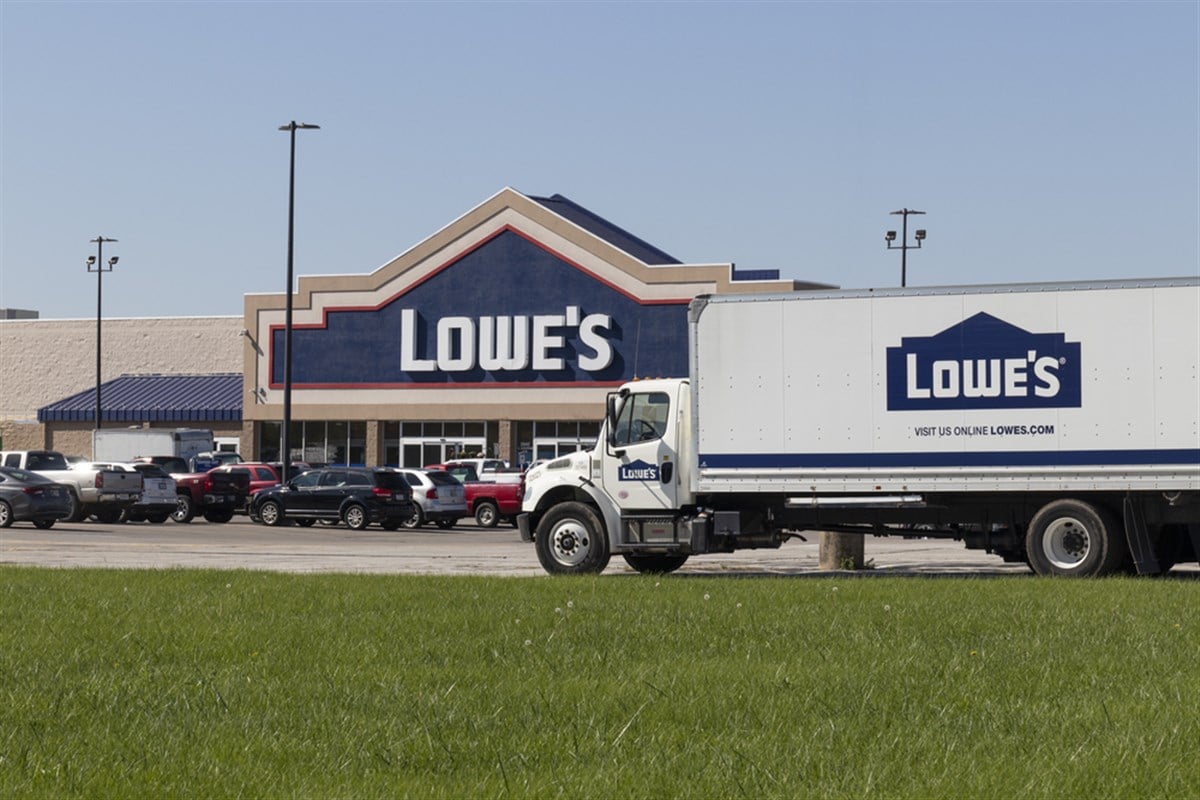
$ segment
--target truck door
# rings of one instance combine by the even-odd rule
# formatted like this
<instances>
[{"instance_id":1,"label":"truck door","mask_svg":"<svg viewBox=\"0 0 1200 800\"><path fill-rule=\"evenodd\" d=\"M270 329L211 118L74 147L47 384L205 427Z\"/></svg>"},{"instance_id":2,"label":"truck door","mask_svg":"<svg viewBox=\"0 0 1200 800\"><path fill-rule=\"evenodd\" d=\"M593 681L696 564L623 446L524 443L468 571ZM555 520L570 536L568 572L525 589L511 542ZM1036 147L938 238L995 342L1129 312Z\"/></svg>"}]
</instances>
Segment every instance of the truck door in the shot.
<instances>
[{"instance_id":1,"label":"truck door","mask_svg":"<svg viewBox=\"0 0 1200 800\"><path fill-rule=\"evenodd\" d=\"M675 412L672 395L665 391L633 392L616 398L615 417L609 420L612 432L605 444L606 456L603 460L603 480L606 491L625 511L672 509L676 507L678 473L675 442L678 416Z\"/></svg>"}]
</instances>

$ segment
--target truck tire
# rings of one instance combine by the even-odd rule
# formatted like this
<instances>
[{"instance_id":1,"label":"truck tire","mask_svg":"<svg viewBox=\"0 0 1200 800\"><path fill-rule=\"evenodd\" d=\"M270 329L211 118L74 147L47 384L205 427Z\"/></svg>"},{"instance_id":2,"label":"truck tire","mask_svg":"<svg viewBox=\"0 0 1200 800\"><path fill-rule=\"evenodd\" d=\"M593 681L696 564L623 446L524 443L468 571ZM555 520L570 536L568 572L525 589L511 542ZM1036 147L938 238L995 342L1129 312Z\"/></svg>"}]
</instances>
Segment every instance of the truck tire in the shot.
<instances>
[{"instance_id":1,"label":"truck tire","mask_svg":"<svg viewBox=\"0 0 1200 800\"><path fill-rule=\"evenodd\" d=\"M163 524L170 518L170 514L159 513L155 513L147 516L147 521L153 524Z\"/></svg>"},{"instance_id":2,"label":"truck tire","mask_svg":"<svg viewBox=\"0 0 1200 800\"><path fill-rule=\"evenodd\" d=\"M105 507L97 510L94 516L100 523L109 525L116 524L122 521L123 510L118 508L109 508Z\"/></svg>"},{"instance_id":3,"label":"truck tire","mask_svg":"<svg viewBox=\"0 0 1200 800\"><path fill-rule=\"evenodd\" d=\"M196 512L194 501L189 495L179 494L177 497L177 506L175 511L171 514L171 518L177 523L190 523L194 517Z\"/></svg>"},{"instance_id":4,"label":"truck tire","mask_svg":"<svg viewBox=\"0 0 1200 800\"><path fill-rule=\"evenodd\" d=\"M258 510L258 514L259 518L264 525L271 526L278 526L284 523L285 516L282 508L276 501L269 500L262 503Z\"/></svg>"},{"instance_id":5,"label":"truck tire","mask_svg":"<svg viewBox=\"0 0 1200 800\"><path fill-rule=\"evenodd\" d=\"M602 572L609 562L610 552L607 536L598 514L588 505L577 502L565 502L551 508L542 518L537 527L535 538L535 547L540 563L546 571L552 574L585 574Z\"/></svg>"},{"instance_id":6,"label":"truck tire","mask_svg":"<svg viewBox=\"0 0 1200 800\"><path fill-rule=\"evenodd\" d=\"M14 520L12 508L10 504L4 500L0 500L0 528L7 528L11 526Z\"/></svg>"},{"instance_id":7,"label":"truck tire","mask_svg":"<svg viewBox=\"0 0 1200 800\"><path fill-rule=\"evenodd\" d=\"M222 510L213 510L205 511L203 515L205 520L211 523L220 524L228 523L233 518L234 514L233 510L224 509Z\"/></svg>"},{"instance_id":8,"label":"truck tire","mask_svg":"<svg viewBox=\"0 0 1200 800\"><path fill-rule=\"evenodd\" d=\"M352 530L359 531L366 529L369 524L369 518L364 507L356 503L346 507L343 514L343 519L348 527Z\"/></svg>"},{"instance_id":9,"label":"truck tire","mask_svg":"<svg viewBox=\"0 0 1200 800\"><path fill-rule=\"evenodd\" d=\"M80 522L86 517L87 513L84 505L76 492L73 489L70 493L71 503L71 509L65 521L73 523Z\"/></svg>"},{"instance_id":10,"label":"truck tire","mask_svg":"<svg viewBox=\"0 0 1200 800\"><path fill-rule=\"evenodd\" d=\"M688 555L670 554L647 554L627 553L622 555L627 564L640 573L647 574L665 574L675 571L685 564L688 559Z\"/></svg>"},{"instance_id":11,"label":"truck tire","mask_svg":"<svg viewBox=\"0 0 1200 800\"><path fill-rule=\"evenodd\" d=\"M474 513L474 517L477 524L481 527L488 528L492 528L496 527L499 521L499 516L497 506L493 503L489 501L481 501L476 506Z\"/></svg>"},{"instance_id":12,"label":"truck tire","mask_svg":"<svg viewBox=\"0 0 1200 800\"><path fill-rule=\"evenodd\" d=\"M1123 528L1114 516L1106 509L1081 500L1061 499L1047 504L1036 513L1029 524L1026 539L1026 549L1030 565L1038 575L1097 577L1110 574L1118 570L1129 556Z\"/></svg>"}]
</instances>

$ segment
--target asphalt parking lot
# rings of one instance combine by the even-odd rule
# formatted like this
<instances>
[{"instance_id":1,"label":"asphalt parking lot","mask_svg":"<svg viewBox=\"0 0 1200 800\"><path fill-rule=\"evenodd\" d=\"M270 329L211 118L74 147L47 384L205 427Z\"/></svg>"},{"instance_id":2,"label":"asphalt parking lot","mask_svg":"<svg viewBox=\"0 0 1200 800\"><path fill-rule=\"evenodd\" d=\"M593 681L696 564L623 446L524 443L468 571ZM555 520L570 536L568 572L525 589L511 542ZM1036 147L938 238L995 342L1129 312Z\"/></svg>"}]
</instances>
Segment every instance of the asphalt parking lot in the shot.
<instances>
[{"instance_id":1,"label":"asphalt parking lot","mask_svg":"<svg viewBox=\"0 0 1200 800\"><path fill-rule=\"evenodd\" d=\"M0 531L0 563L63 567L142 568L206 568L268 570L301 573L340 572L356 573L527 576L545 575L531 545L521 542L514 527L483 529L468 521L446 532L431 526L416 530L385 531L376 527L359 532L328 526L270 528L237 518L232 523L148 524L57 523L51 530L39 530L24 522ZM950 541L870 537L865 546L869 570L856 574L898 575L1032 575L1029 569ZM778 549L693 557L678 574L783 575L820 575L817 535L804 542L790 542ZM1172 576L1200 578L1200 569L1194 564L1175 568ZM622 559L614 557L605 574L633 573Z\"/></svg>"}]
</instances>

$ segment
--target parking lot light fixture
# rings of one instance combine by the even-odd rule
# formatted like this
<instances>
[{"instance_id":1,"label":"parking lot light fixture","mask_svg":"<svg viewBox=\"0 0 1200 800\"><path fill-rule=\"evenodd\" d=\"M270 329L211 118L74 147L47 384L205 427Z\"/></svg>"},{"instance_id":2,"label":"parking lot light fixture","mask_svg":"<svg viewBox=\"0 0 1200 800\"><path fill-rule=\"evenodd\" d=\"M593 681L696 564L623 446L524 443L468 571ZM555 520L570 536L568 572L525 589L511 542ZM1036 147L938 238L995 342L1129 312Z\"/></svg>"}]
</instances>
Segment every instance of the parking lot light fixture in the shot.
<instances>
[{"instance_id":1,"label":"parking lot light fixture","mask_svg":"<svg viewBox=\"0 0 1200 800\"><path fill-rule=\"evenodd\" d=\"M279 131L288 131L290 135L290 153L287 252L287 281L284 348L284 383L283 416L280 447L281 475L281 482L286 483L289 475L290 460L290 433L292 410L292 347L294 272L293 268L295 172L296 130L319 130L318 125L292 121L279 127Z\"/></svg>"},{"instance_id":2,"label":"parking lot light fixture","mask_svg":"<svg viewBox=\"0 0 1200 800\"><path fill-rule=\"evenodd\" d=\"M103 259L103 244L117 241L116 239L98 236L90 242L97 244L97 255L89 256L86 261L88 272L97 274L96 348L95 416L95 428L99 429L102 425L101 369L102 363L102 277L105 272L110 272L119 260L117 256L111 257L106 265Z\"/></svg>"},{"instance_id":3,"label":"parking lot light fixture","mask_svg":"<svg viewBox=\"0 0 1200 800\"><path fill-rule=\"evenodd\" d=\"M906 287L906 257L908 249L920 249L926 236L926 229L918 229L915 234L915 244L909 245L907 234L907 216L912 215L924 215L926 212L904 208L890 213L890 215L902 215L902 231L899 245L894 244L896 239L896 231L886 231L885 238L888 250L899 249L902 253L901 287Z\"/></svg>"}]
</instances>

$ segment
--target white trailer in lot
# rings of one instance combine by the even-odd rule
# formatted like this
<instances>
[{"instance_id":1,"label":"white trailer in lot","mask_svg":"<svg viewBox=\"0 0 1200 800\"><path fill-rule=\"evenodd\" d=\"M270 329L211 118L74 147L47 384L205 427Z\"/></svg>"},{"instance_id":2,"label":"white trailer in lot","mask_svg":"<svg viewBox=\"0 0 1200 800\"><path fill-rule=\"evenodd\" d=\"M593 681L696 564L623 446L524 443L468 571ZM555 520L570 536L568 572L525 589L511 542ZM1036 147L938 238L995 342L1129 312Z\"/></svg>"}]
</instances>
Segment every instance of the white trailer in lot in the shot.
<instances>
[{"instance_id":1,"label":"white trailer in lot","mask_svg":"<svg viewBox=\"0 0 1200 800\"><path fill-rule=\"evenodd\" d=\"M93 431L93 461L128 462L136 458L146 456L176 456L188 461L200 453L212 451L214 447L213 430L188 428L104 428Z\"/></svg>"},{"instance_id":2,"label":"white trailer in lot","mask_svg":"<svg viewBox=\"0 0 1200 800\"><path fill-rule=\"evenodd\" d=\"M670 571L694 554L778 546L803 530L953 538L1012 560L1026 560L1039 574L1100 575L1127 568L1150 574L1196 558L1200 543L1200 278L1093 283L948 287L699 297L690 306L690 375L685 379L635 381L611 394L597 447L530 470L519 528L549 572L597 572L615 552L642 571Z\"/></svg>"}]
</instances>

